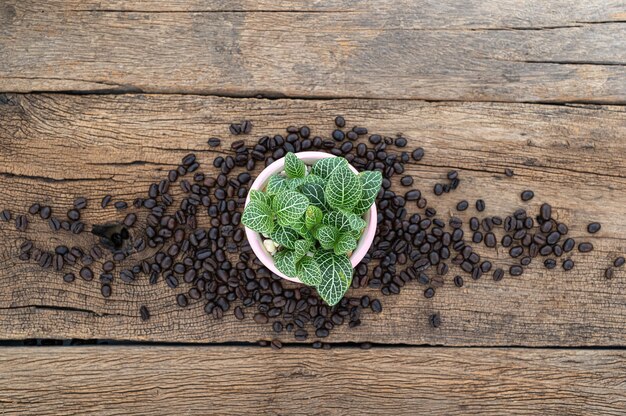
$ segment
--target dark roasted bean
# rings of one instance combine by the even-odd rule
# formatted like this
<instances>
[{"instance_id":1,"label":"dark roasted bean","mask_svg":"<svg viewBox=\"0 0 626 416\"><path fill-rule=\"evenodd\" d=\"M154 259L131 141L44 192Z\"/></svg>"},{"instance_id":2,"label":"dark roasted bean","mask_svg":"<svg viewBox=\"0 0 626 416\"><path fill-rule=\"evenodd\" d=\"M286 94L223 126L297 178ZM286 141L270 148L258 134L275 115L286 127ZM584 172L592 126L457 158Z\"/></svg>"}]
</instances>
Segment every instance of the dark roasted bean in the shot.
<instances>
[{"instance_id":1,"label":"dark roasted bean","mask_svg":"<svg viewBox=\"0 0 626 416\"><path fill-rule=\"evenodd\" d=\"M521 193L521 197L522 201L527 201L531 200L534 196L534 192L530 190L526 190Z\"/></svg>"},{"instance_id":2,"label":"dark roasted bean","mask_svg":"<svg viewBox=\"0 0 626 416\"><path fill-rule=\"evenodd\" d=\"M574 262L571 259L567 259L563 261L562 265L563 269L567 271L571 270L574 266Z\"/></svg>"},{"instance_id":3,"label":"dark roasted bean","mask_svg":"<svg viewBox=\"0 0 626 416\"><path fill-rule=\"evenodd\" d=\"M593 223L588 224L587 229L588 232L592 234L594 234L598 232L601 228L601 224L597 222L593 222Z\"/></svg>"},{"instance_id":4,"label":"dark roasted bean","mask_svg":"<svg viewBox=\"0 0 626 416\"><path fill-rule=\"evenodd\" d=\"M578 244L578 250L583 253L591 252L593 250L593 246L592 243L585 242Z\"/></svg>"}]
</instances>

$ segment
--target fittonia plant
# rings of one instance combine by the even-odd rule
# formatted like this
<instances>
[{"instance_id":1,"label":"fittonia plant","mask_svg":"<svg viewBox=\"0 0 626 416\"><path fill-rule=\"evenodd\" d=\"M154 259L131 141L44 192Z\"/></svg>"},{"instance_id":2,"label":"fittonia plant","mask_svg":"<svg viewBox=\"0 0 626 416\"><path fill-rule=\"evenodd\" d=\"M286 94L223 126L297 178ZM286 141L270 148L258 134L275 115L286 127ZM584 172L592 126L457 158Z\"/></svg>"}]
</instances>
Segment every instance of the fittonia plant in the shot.
<instances>
[{"instance_id":1,"label":"fittonia plant","mask_svg":"<svg viewBox=\"0 0 626 416\"><path fill-rule=\"evenodd\" d=\"M273 256L276 267L287 276L298 278L304 284L315 287L323 300L330 306L338 303L350 286L353 272L349 256L356 247L366 224L362 217L374 203L383 181L380 171L366 171L356 175L349 167L346 159L339 157L320 159L311 168L309 174L304 163L292 153L287 153L285 160L285 175L276 174L269 179L264 192L250 190L250 200L243 213L242 224L272 240L278 249Z\"/></svg>"}]
</instances>

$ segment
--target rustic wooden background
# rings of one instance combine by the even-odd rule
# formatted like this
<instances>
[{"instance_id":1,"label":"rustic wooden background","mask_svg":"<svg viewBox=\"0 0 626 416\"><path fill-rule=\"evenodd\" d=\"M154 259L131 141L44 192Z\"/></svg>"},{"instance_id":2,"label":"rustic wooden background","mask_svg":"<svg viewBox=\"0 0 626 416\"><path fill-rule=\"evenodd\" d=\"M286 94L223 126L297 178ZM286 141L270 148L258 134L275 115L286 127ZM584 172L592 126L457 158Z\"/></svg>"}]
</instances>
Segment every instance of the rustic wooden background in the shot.
<instances>
[{"instance_id":1,"label":"rustic wooden background","mask_svg":"<svg viewBox=\"0 0 626 416\"><path fill-rule=\"evenodd\" d=\"M459 199L485 198L488 214L503 215L520 206L519 192L530 187L537 194L530 207L549 201L575 237L594 242L594 253L576 255L577 267L569 273L535 264L520 278L470 281L461 289L448 284L427 301L418 285L408 285L399 296L383 297L384 312L364 315L362 327L336 329L327 340L334 348L320 351L294 342L290 334L279 337L287 345L281 352L257 347L255 341L275 338L270 329L228 314L220 323L206 317L200 305L180 310L169 287L144 283L114 287L113 297L104 300L95 282L64 284L57 275L14 260L19 244L14 228L0 223L0 409L0 414L297 414L624 414L626 407L626 270L618 271L614 280L604 280L603 271L626 247L626 2L555 0L447 1L383 0L287 1L156 1L3 0L0 9L0 207L24 212L34 200L62 209L80 194L98 200L107 193L132 200L191 150L197 154L207 170L216 151L205 144L208 137L219 136L229 145L228 123L249 118L255 126L251 140L295 123L308 124L315 133L329 135L334 115L384 134L404 133L410 147L423 146L427 156L409 169L427 195L448 169L459 169L463 182L458 192L431 199L440 213L448 216ZM30 338L117 340L125 344L72 347L20 347L15 342ZM47 225L34 223L28 236L51 246L62 241L45 233ZM86 211L88 223L120 218L114 209ZM589 237L583 227L593 219L602 223L602 232ZM138 318L138 307L147 303L154 316L145 324ZM440 311L443 326L430 329L426 317ZM505 166L516 170L513 179L503 176ZM363 341L374 344L368 351L356 347ZM490 258L507 261L501 250Z\"/></svg>"}]
</instances>

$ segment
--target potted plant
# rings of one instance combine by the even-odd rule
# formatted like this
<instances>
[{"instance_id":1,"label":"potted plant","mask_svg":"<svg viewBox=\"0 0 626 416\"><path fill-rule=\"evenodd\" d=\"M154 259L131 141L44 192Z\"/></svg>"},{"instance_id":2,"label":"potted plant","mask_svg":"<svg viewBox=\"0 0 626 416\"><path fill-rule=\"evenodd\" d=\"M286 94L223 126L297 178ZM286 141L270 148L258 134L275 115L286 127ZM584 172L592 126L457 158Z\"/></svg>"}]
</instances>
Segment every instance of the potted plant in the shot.
<instances>
[{"instance_id":1,"label":"potted plant","mask_svg":"<svg viewBox=\"0 0 626 416\"><path fill-rule=\"evenodd\" d=\"M250 190L242 218L248 239L254 252L264 265L283 278L315 287L323 300L331 306L339 302L350 286L354 268L363 258L373 241L377 219L375 200L382 184L382 176L380 171L367 171L359 173L344 158L321 152L302 152L297 154L291 153L269 165L256 179Z\"/></svg>"}]
</instances>

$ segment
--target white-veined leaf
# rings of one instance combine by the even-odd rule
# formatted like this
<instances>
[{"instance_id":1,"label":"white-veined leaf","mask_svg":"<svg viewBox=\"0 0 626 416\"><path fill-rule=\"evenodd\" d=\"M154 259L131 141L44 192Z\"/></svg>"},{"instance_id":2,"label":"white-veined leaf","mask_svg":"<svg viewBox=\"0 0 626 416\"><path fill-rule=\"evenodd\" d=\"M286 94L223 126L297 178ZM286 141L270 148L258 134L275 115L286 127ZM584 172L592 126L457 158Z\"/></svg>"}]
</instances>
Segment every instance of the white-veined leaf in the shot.
<instances>
[{"instance_id":1,"label":"white-veined leaf","mask_svg":"<svg viewBox=\"0 0 626 416\"><path fill-rule=\"evenodd\" d=\"M382 182L382 175L380 171L367 171L359 173L359 179L362 185L362 196L352 210L357 214L364 214L373 204L380 189Z\"/></svg>"},{"instance_id":2,"label":"white-veined leaf","mask_svg":"<svg viewBox=\"0 0 626 416\"><path fill-rule=\"evenodd\" d=\"M332 226L336 228L341 232L346 232L352 229L350 220L348 215L343 212L339 211L333 211L323 215L322 224Z\"/></svg>"},{"instance_id":3,"label":"white-veined leaf","mask_svg":"<svg viewBox=\"0 0 626 416\"><path fill-rule=\"evenodd\" d=\"M347 167L348 163L346 159L339 157L331 157L318 160L313 166L311 173L320 177L325 180L329 178L336 168L343 166Z\"/></svg>"},{"instance_id":4,"label":"white-veined leaf","mask_svg":"<svg viewBox=\"0 0 626 416\"><path fill-rule=\"evenodd\" d=\"M327 225L322 225L316 229L316 233L315 235L320 244L321 247L326 250L330 250L334 248L335 242L339 234L339 231L335 227Z\"/></svg>"},{"instance_id":5,"label":"white-veined leaf","mask_svg":"<svg viewBox=\"0 0 626 416\"><path fill-rule=\"evenodd\" d=\"M295 243L300 237L298 233L294 230L288 227L276 225L273 232L271 233L270 237L273 241L281 246L291 249L295 249Z\"/></svg>"},{"instance_id":6,"label":"white-veined leaf","mask_svg":"<svg viewBox=\"0 0 626 416\"><path fill-rule=\"evenodd\" d=\"M321 184L313 183L302 185L301 189L301 193L309 200L310 204L316 206L322 210L326 210L326 202L324 194L324 188Z\"/></svg>"},{"instance_id":7,"label":"white-veined leaf","mask_svg":"<svg viewBox=\"0 0 626 416\"><path fill-rule=\"evenodd\" d=\"M305 182L305 178L302 177L298 178L288 179L287 182L288 188L295 191L298 191L301 185L302 186Z\"/></svg>"},{"instance_id":8,"label":"white-veined leaf","mask_svg":"<svg viewBox=\"0 0 626 416\"><path fill-rule=\"evenodd\" d=\"M255 190L251 190L249 191L250 201L258 201L262 202L268 206L269 207L271 207L271 198L272 198L270 194L261 191Z\"/></svg>"},{"instance_id":9,"label":"white-veined leaf","mask_svg":"<svg viewBox=\"0 0 626 416\"><path fill-rule=\"evenodd\" d=\"M297 269L296 265L295 254L293 250L283 249L275 254L273 258L276 266L279 271L290 277L297 277Z\"/></svg>"},{"instance_id":10,"label":"white-veined leaf","mask_svg":"<svg viewBox=\"0 0 626 416\"><path fill-rule=\"evenodd\" d=\"M305 257L299 262L298 267L298 277L302 283L311 286L316 286L321 283L322 278L319 266L316 260L310 257Z\"/></svg>"},{"instance_id":11,"label":"white-veined leaf","mask_svg":"<svg viewBox=\"0 0 626 416\"><path fill-rule=\"evenodd\" d=\"M294 249L295 257L296 261L300 261L309 251L312 246L311 242L307 240L297 240L294 244Z\"/></svg>"},{"instance_id":12,"label":"white-veined leaf","mask_svg":"<svg viewBox=\"0 0 626 416\"><path fill-rule=\"evenodd\" d=\"M308 175L304 177L305 183L315 183L325 186L325 180L319 176L316 175L311 173L311 174Z\"/></svg>"},{"instance_id":13,"label":"white-veined leaf","mask_svg":"<svg viewBox=\"0 0 626 416\"><path fill-rule=\"evenodd\" d=\"M341 166L334 170L327 182L325 189L325 197L328 204L333 208L338 209L351 210L361 198L362 194L362 185L357 175L352 172L347 166Z\"/></svg>"},{"instance_id":14,"label":"white-veined leaf","mask_svg":"<svg viewBox=\"0 0 626 416\"><path fill-rule=\"evenodd\" d=\"M335 254L340 255L346 255L354 250L357 246L357 241L353 237L350 232L346 232L338 236L335 243L334 250Z\"/></svg>"},{"instance_id":15,"label":"white-veined leaf","mask_svg":"<svg viewBox=\"0 0 626 416\"><path fill-rule=\"evenodd\" d=\"M272 209L276 216L280 225L289 226L302 219L304 213L309 204L309 200L303 195L297 192L289 190L284 190L275 195L272 201Z\"/></svg>"},{"instance_id":16,"label":"white-veined leaf","mask_svg":"<svg viewBox=\"0 0 626 416\"><path fill-rule=\"evenodd\" d=\"M250 201L244 210L241 221L247 227L261 234L268 235L274 230L274 224L273 217L270 208L264 203L260 201Z\"/></svg>"},{"instance_id":17,"label":"white-veined leaf","mask_svg":"<svg viewBox=\"0 0 626 416\"><path fill-rule=\"evenodd\" d=\"M348 217L349 223L350 221L350 226L351 230L359 232L363 230L366 225L366 221L360 215L353 213L345 213Z\"/></svg>"},{"instance_id":18,"label":"white-veined leaf","mask_svg":"<svg viewBox=\"0 0 626 416\"><path fill-rule=\"evenodd\" d=\"M351 283L353 270L349 258L345 255L337 255L331 252L318 252L314 258L319 265L321 277L321 281L317 286L317 290L321 298L330 306L337 304L346 293Z\"/></svg>"},{"instance_id":19,"label":"white-veined leaf","mask_svg":"<svg viewBox=\"0 0 626 416\"><path fill-rule=\"evenodd\" d=\"M287 179L279 175L272 175L268 181L266 188L266 193L271 195L275 195L285 190L289 189L287 182Z\"/></svg>"},{"instance_id":20,"label":"white-veined leaf","mask_svg":"<svg viewBox=\"0 0 626 416\"><path fill-rule=\"evenodd\" d=\"M288 152L285 157L285 172L289 178L304 178L306 171L306 167L303 161L301 161L293 152Z\"/></svg>"},{"instance_id":21,"label":"white-veined leaf","mask_svg":"<svg viewBox=\"0 0 626 416\"><path fill-rule=\"evenodd\" d=\"M323 214L321 209L314 205L310 205L305 212L305 225L308 230L314 229L313 228L322 222Z\"/></svg>"}]
</instances>

